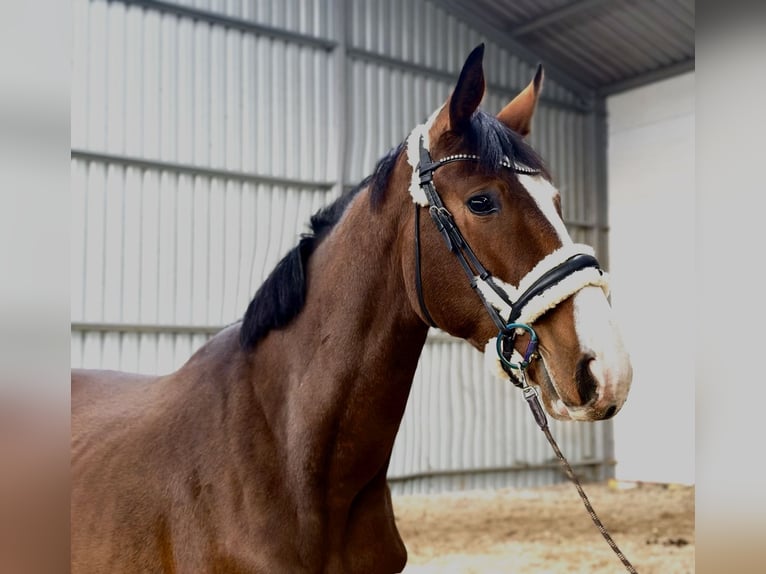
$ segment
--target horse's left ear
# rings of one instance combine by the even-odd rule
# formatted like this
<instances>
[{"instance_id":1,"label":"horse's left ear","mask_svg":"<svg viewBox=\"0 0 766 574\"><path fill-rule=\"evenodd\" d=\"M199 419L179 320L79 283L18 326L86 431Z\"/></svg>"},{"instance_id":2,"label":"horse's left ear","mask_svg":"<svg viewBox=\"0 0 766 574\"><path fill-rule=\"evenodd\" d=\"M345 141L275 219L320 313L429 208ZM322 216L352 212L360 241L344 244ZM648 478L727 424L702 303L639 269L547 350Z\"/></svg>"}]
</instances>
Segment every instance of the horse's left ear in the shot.
<instances>
[{"instance_id":1,"label":"horse's left ear","mask_svg":"<svg viewBox=\"0 0 766 574\"><path fill-rule=\"evenodd\" d=\"M530 132L532 119L541 90L543 78L543 69L540 63L533 79L527 87L521 92L498 113L497 118L503 123L525 138Z\"/></svg>"},{"instance_id":2,"label":"horse's left ear","mask_svg":"<svg viewBox=\"0 0 766 574\"><path fill-rule=\"evenodd\" d=\"M482 100L485 89L485 83L482 63L484 51L484 44L482 43L475 48L468 56L461 71L457 84L450 98L449 105L450 128L455 131L461 132L469 125L470 119Z\"/></svg>"}]
</instances>

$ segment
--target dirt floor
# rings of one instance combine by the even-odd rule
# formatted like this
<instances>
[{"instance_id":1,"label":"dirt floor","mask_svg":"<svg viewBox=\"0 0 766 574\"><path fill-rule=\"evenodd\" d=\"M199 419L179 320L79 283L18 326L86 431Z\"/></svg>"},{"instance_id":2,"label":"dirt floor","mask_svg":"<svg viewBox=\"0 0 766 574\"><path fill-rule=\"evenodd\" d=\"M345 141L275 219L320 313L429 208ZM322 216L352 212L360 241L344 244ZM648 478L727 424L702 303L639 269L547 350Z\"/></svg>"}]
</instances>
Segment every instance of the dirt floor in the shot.
<instances>
[{"instance_id":1,"label":"dirt floor","mask_svg":"<svg viewBox=\"0 0 766 574\"><path fill-rule=\"evenodd\" d=\"M394 506L398 527L410 554L405 574L587 573L618 573L626 570L593 523L573 485L568 483L539 489L506 489L494 491L394 497ZM638 484L618 484L612 483L588 483L584 487L594 508L617 544L640 574L677 574L694 572L694 488L674 485Z\"/></svg>"}]
</instances>

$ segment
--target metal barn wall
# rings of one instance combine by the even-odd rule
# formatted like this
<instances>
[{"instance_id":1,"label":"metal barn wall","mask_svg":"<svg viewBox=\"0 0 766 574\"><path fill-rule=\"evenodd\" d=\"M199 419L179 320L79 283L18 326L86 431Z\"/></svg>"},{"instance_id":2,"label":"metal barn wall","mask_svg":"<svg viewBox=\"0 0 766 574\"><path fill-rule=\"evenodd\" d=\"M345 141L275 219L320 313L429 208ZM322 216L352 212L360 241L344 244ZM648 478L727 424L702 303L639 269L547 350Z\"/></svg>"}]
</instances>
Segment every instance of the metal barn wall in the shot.
<instances>
[{"instance_id":1,"label":"metal barn wall","mask_svg":"<svg viewBox=\"0 0 766 574\"><path fill-rule=\"evenodd\" d=\"M177 368L218 329L241 318L251 296L282 255L293 246L312 212L367 175L377 160L445 100L468 51L485 38L433 2L425 0L183 1L73 0L72 149L72 232L71 263L72 365L162 374ZM517 392L484 374L481 355L464 343L437 332L426 343L389 472L395 492L549 484L562 479L546 443ZM548 80L530 140L547 160L563 195L565 217L575 239L599 247L603 260L606 231L600 110L582 104L583 98ZM551 424L566 454L587 476L600 477L611 470L610 423L555 423ZM490 88L482 106L496 112L532 78L535 69L488 41L484 65Z\"/></svg>"}]
</instances>

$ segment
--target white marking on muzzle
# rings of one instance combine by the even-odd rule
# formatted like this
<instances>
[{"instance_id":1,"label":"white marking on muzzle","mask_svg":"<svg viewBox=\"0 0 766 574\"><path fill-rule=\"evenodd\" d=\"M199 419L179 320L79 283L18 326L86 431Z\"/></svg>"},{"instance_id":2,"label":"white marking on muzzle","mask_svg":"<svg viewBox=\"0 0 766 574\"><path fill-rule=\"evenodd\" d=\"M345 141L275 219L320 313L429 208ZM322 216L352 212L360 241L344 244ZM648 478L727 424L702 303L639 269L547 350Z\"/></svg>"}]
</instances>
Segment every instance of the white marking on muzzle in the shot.
<instances>
[{"instance_id":1,"label":"white marking on muzzle","mask_svg":"<svg viewBox=\"0 0 766 574\"><path fill-rule=\"evenodd\" d=\"M597 384L597 397L594 402L608 401L619 407L626 401L632 378L632 369L629 355L625 348L620 330L614 319L613 312L603 294L596 289L584 288L573 297L575 330L582 354L595 357L590 363L590 370Z\"/></svg>"}]
</instances>

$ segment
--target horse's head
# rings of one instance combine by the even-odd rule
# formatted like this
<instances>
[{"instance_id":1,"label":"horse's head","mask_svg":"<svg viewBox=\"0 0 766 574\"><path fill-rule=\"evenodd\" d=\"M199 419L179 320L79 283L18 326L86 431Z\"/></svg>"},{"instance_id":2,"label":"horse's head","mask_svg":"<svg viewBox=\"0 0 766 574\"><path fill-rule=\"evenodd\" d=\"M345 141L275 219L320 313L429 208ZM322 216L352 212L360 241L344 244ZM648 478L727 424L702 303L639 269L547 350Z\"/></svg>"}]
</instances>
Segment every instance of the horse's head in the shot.
<instances>
[{"instance_id":1,"label":"horse's head","mask_svg":"<svg viewBox=\"0 0 766 574\"><path fill-rule=\"evenodd\" d=\"M557 419L596 420L612 417L624 404L632 378L632 369L605 295L606 279L585 247L573 243L563 222L559 194L538 157L523 138L528 134L542 83L541 67L530 84L495 117L478 110L485 86L482 64L482 45L469 55L454 91L445 104L409 136L405 152L412 174L409 192L417 205L412 240L417 246L402 253L410 302L421 318L485 351L492 359L497 358L494 341L499 331L499 319L505 324L520 296L531 295L515 321L532 325L539 338L539 360L530 362L527 378L539 387L547 411ZM514 344L519 351L525 348L527 335L518 336ZM454 222L459 235L438 229ZM482 281L483 268L492 276ZM547 286L537 290L541 277ZM460 237L465 239L466 250L460 246ZM477 283L477 289L471 288L472 277ZM569 269L570 261L580 262Z\"/></svg>"}]
</instances>

